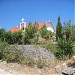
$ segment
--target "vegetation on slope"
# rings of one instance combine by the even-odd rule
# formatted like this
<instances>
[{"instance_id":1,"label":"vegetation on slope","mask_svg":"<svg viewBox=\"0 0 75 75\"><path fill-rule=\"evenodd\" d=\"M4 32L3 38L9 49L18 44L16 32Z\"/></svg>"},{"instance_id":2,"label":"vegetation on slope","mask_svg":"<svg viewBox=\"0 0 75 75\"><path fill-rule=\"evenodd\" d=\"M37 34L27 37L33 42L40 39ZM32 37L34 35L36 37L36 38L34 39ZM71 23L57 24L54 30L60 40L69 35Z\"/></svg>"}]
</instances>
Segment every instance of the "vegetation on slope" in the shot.
<instances>
[{"instance_id":1,"label":"vegetation on slope","mask_svg":"<svg viewBox=\"0 0 75 75\"><path fill-rule=\"evenodd\" d=\"M9 31L5 31L4 29L0 29L0 59L2 60L6 60L8 62L17 62L23 64L32 65L36 65L41 68L42 67L44 66L42 65L46 65L46 63L40 59L37 61L32 61L34 60L30 57L24 57L22 53L13 46L12 48L10 45L34 45L32 44L38 45L44 47L49 51L50 51L54 54L56 58L60 60L64 60L72 57L72 55L75 55L75 33L74 35L75 31L75 26L71 24L71 22L69 21L63 24L65 25L63 27L60 21L60 17L58 17L58 21L56 29L56 34L48 31L47 32L45 24L39 32L37 29L37 24L34 24L36 25L32 27L32 25L31 27L32 23L29 23L29 25L27 29L26 28L25 32L20 31L18 32L13 32L13 33ZM54 37L54 36L56 37L56 42ZM40 41L40 37L41 39L43 41Z\"/></svg>"}]
</instances>

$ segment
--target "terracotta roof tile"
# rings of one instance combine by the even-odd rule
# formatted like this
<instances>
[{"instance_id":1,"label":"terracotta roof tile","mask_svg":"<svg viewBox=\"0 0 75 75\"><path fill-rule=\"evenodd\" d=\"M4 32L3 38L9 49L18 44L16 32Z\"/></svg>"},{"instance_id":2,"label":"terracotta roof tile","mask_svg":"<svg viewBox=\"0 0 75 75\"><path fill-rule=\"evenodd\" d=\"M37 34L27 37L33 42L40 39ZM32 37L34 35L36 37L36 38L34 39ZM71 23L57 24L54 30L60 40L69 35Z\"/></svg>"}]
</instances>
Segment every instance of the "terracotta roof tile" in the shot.
<instances>
[{"instance_id":1,"label":"terracotta roof tile","mask_svg":"<svg viewBox=\"0 0 75 75\"><path fill-rule=\"evenodd\" d=\"M38 28L38 30L42 28L45 24L48 24L48 22L42 22L37 24L39 25L37 26ZM14 27L16 28L11 28L10 31L13 32L18 32L20 29L20 27ZM22 26L22 30L24 27L25 26ZM33 27L35 24L32 24ZM28 28L27 26L26 28Z\"/></svg>"},{"instance_id":2,"label":"terracotta roof tile","mask_svg":"<svg viewBox=\"0 0 75 75\"><path fill-rule=\"evenodd\" d=\"M16 28L12 28L8 31L13 32L18 32L20 29L20 27L14 27Z\"/></svg>"}]
</instances>

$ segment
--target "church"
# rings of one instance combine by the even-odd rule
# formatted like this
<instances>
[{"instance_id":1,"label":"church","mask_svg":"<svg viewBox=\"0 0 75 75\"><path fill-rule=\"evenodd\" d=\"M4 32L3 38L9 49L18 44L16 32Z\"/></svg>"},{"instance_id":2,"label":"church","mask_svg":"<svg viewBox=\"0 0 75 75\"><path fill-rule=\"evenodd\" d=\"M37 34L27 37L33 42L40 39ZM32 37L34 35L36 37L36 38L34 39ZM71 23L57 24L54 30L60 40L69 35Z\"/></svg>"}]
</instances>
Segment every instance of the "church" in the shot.
<instances>
[{"instance_id":1,"label":"church","mask_svg":"<svg viewBox=\"0 0 75 75\"><path fill-rule=\"evenodd\" d=\"M47 30L53 32L55 32L54 25L53 26L52 22L48 21L49 22L42 22L38 23L38 27L37 25L38 28L36 29L40 30L45 24L47 29ZM25 31L26 27L27 29L26 21L25 23L24 18L22 18L22 21L19 26L12 28L8 31L13 32L17 32L21 30ZM32 26L34 25L36 24L32 24Z\"/></svg>"}]
</instances>

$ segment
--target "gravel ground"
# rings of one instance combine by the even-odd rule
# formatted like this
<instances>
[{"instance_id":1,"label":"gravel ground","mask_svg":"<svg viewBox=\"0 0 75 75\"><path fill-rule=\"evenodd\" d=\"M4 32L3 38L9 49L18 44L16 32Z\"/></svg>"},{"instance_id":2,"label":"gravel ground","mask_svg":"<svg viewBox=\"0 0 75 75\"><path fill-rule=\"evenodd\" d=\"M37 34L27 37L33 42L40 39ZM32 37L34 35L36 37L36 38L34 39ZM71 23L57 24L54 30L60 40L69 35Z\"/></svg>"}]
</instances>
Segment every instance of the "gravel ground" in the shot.
<instances>
[{"instance_id":1,"label":"gravel ground","mask_svg":"<svg viewBox=\"0 0 75 75\"><path fill-rule=\"evenodd\" d=\"M1 68L0 69L0 75L14 75L5 70Z\"/></svg>"},{"instance_id":2,"label":"gravel ground","mask_svg":"<svg viewBox=\"0 0 75 75\"><path fill-rule=\"evenodd\" d=\"M6 61L2 61L1 63L0 61L0 75L63 75L61 74L55 74L54 69L53 69L46 67L42 69L34 68L24 65L23 65L16 63L6 63Z\"/></svg>"}]
</instances>

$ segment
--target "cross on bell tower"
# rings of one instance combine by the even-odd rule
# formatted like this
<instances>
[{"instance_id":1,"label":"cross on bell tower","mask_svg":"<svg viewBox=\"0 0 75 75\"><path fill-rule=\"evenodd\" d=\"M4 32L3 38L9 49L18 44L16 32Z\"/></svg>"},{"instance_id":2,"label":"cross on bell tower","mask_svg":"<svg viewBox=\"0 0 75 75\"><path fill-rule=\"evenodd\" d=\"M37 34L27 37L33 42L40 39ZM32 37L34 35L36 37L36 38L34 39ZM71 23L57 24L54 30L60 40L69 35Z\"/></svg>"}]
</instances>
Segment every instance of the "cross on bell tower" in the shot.
<instances>
[{"instance_id":1,"label":"cross on bell tower","mask_svg":"<svg viewBox=\"0 0 75 75\"><path fill-rule=\"evenodd\" d=\"M23 17L21 21L24 22L24 18Z\"/></svg>"},{"instance_id":2,"label":"cross on bell tower","mask_svg":"<svg viewBox=\"0 0 75 75\"><path fill-rule=\"evenodd\" d=\"M26 26L26 22L24 22L24 18L23 17L21 21L22 21L20 24L20 30L25 30Z\"/></svg>"}]
</instances>

